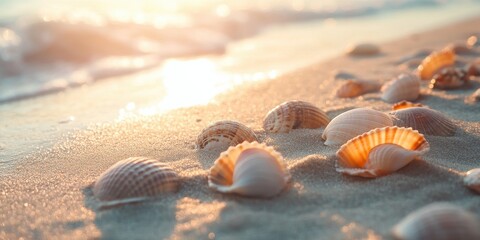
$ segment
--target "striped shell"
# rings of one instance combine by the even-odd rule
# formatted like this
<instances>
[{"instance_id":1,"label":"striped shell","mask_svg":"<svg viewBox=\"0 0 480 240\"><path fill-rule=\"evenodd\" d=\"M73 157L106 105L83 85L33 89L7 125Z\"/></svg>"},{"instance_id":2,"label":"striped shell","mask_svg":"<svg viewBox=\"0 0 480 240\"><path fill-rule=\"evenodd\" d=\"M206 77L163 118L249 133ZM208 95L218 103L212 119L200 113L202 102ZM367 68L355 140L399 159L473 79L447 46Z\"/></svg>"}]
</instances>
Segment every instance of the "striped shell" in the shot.
<instances>
[{"instance_id":1,"label":"striped shell","mask_svg":"<svg viewBox=\"0 0 480 240\"><path fill-rule=\"evenodd\" d=\"M392 110L398 110L413 107L424 107L424 105L419 103L414 103L407 101L403 100L403 101L398 102L392 105Z\"/></svg>"},{"instance_id":2,"label":"striped shell","mask_svg":"<svg viewBox=\"0 0 480 240\"><path fill-rule=\"evenodd\" d=\"M459 88L465 86L468 82L467 72L465 70L458 68L444 68L433 76L432 80L430 82L429 88L444 89L454 89Z\"/></svg>"},{"instance_id":3,"label":"striped shell","mask_svg":"<svg viewBox=\"0 0 480 240\"><path fill-rule=\"evenodd\" d=\"M349 80L344 83L337 89L336 96L340 98L351 98L356 97L362 95L366 93L373 92L379 90L381 85L379 83L371 81L361 80Z\"/></svg>"},{"instance_id":4,"label":"striped shell","mask_svg":"<svg viewBox=\"0 0 480 240\"><path fill-rule=\"evenodd\" d=\"M245 141L251 142L258 141L256 136L254 132L249 128L241 123L234 121L227 120L219 121L204 128L197 138L196 143L197 148L202 149L206 148L207 149L225 149L229 146L234 146Z\"/></svg>"},{"instance_id":5,"label":"striped shell","mask_svg":"<svg viewBox=\"0 0 480 240\"><path fill-rule=\"evenodd\" d=\"M230 147L227 151L223 152L215 162L208 175L208 181L209 187L217 191L225 193L235 193L241 195L252 197L272 197L278 194L283 190L290 179L290 175L284 163L282 156L271 147L255 142L250 143L245 142L234 147Z\"/></svg>"},{"instance_id":6,"label":"striped shell","mask_svg":"<svg viewBox=\"0 0 480 240\"><path fill-rule=\"evenodd\" d=\"M263 122L263 127L266 132L275 133L288 133L290 130L304 128L313 129L325 126L329 123L329 119L325 112L324 112L312 104L307 102L294 100L296 101L287 101L277 106L268 112Z\"/></svg>"},{"instance_id":7,"label":"striped shell","mask_svg":"<svg viewBox=\"0 0 480 240\"><path fill-rule=\"evenodd\" d=\"M389 115L379 111L368 108L357 108L343 113L334 118L327 126L323 133L321 138L325 140L324 145L341 145L354 137L375 128L388 126L392 126L393 124L392 120Z\"/></svg>"},{"instance_id":8,"label":"striped shell","mask_svg":"<svg viewBox=\"0 0 480 240\"><path fill-rule=\"evenodd\" d=\"M448 203L433 203L417 210L409 214L397 224L393 228L392 233L396 239L405 240L422 240L426 239L433 240L444 240L463 239L467 240L480 239L480 223L473 213L471 213L458 206Z\"/></svg>"},{"instance_id":9,"label":"striped shell","mask_svg":"<svg viewBox=\"0 0 480 240\"><path fill-rule=\"evenodd\" d=\"M476 169L472 169L467 172L466 175L463 180L465 185L466 186L474 191L478 193L480 193L480 168L474 168Z\"/></svg>"},{"instance_id":10,"label":"striped shell","mask_svg":"<svg viewBox=\"0 0 480 240\"><path fill-rule=\"evenodd\" d=\"M386 101L392 103L404 100L412 101L417 99L420 93L420 81L415 75L411 74L402 74L394 79L384 84L381 90L382 94L381 98Z\"/></svg>"},{"instance_id":11,"label":"striped shell","mask_svg":"<svg viewBox=\"0 0 480 240\"><path fill-rule=\"evenodd\" d=\"M369 43L363 43L355 45L354 45L348 48L347 53L348 54L352 56L368 56L375 55L379 53L380 53L380 49L377 45Z\"/></svg>"},{"instance_id":12,"label":"striped shell","mask_svg":"<svg viewBox=\"0 0 480 240\"><path fill-rule=\"evenodd\" d=\"M338 158L336 165L336 171L350 175L366 177L377 177L385 175L395 171L403 167L416 158L429 151L429 144L421 133L410 128L401 128L395 126L391 127L377 128L352 139L340 147L336 154Z\"/></svg>"},{"instance_id":13,"label":"striped shell","mask_svg":"<svg viewBox=\"0 0 480 240\"><path fill-rule=\"evenodd\" d=\"M477 89L477 90L470 95L466 97L464 101L465 101L465 103L469 104L473 104L480 101L480 88Z\"/></svg>"},{"instance_id":14,"label":"striped shell","mask_svg":"<svg viewBox=\"0 0 480 240\"><path fill-rule=\"evenodd\" d=\"M442 68L454 65L455 61L455 53L450 50L445 50L438 52L434 52L425 58L422 62L418 67L418 72L420 79L425 80L430 80L433 76L436 73Z\"/></svg>"},{"instance_id":15,"label":"striped shell","mask_svg":"<svg viewBox=\"0 0 480 240\"><path fill-rule=\"evenodd\" d=\"M144 157L131 157L118 162L102 173L93 185L93 193L96 198L103 201L107 201L132 198L147 197L152 197L165 192L172 192L177 190L179 185L179 178L175 172L164 163L162 163L157 160Z\"/></svg>"},{"instance_id":16,"label":"striped shell","mask_svg":"<svg viewBox=\"0 0 480 240\"><path fill-rule=\"evenodd\" d=\"M420 132L427 135L448 136L454 135L456 128L455 124L441 113L435 110L429 108L421 107L410 107L412 108L403 109L390 112L395 126L410 127Z\"/></svg>"}]
</instances>

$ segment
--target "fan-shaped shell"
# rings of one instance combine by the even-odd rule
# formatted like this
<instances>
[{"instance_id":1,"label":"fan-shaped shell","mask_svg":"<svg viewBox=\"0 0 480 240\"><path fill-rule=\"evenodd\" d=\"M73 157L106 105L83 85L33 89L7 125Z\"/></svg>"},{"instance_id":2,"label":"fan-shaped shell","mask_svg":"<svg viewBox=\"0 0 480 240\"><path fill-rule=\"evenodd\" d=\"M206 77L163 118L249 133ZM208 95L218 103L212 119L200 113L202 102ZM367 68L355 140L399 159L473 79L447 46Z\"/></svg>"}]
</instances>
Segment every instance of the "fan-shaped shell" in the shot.
<instances>
[{"instance_id":1,"label":"fan-shaped shell","mask_svg":"<svg viewBox=\"0 0 480 240\"><path fill-rule=\"evenodd\" d=\"M403 100L407 100L412 101L417 99L420 93L420 81L415 75L411 74L402 74L394 79L386 83L382 88L382 94L381 98L386 101L392 103L397 102Z\"/></svg>"},{"instance_id":2,"label":"fan-shaped shell","mask_svg":"<svg viewBox=\"0 0 480 240\"><path fill-rule=\"evenodd\" d=\"M380 53L380 49L377 45L369 43L359 43L361 44L354 45L350 47L349 48L347 51L348 54L352 56L368 56L375 55L379 53Z\"/></svg>"},{"instance_id":3,"label":"fan-shaped shell","mask_svg":"<svg viewBox=\"0 0 480 240\"><path fill-rule=\"evenodd\" d=\"M362 95L366 93L373 92L379 90L381 85L379 83L371 81L361 80L349 80L344 83L337 89L336 96L340 98L351 98L356 97Z\"/></svg>"},{"instance_id":4,"label":"fan-shaped shell","mask_svg":"<svg viewBox=\"0 0 480 240\"><path fill-rule=\"evenodd\" d=\"M477 192L478 193L480 193L480 168L474 168L476 169L472 169L467 172L466 175L463 180L465 185L466 186L471 189Z\"/></svg>"},{"instance_id":5,"label":"fan-shaped shell","mask_svg":"<svg viewBox=\"0 0 480 240\"><path fill-rule=\"evenodd\" d=\"M221 148L225 149L229 146L234 146L245 141L251 142L258 141L256 136L254 132L249 128L241 123L235 121L227 120L223 120L214 123L204 128L197 138L196 142L197 148L201 149L206 148Z\"/></svg>"},{"instance_id":6,"label":"fan-shaped shell","mask_svg":"<svg viewBox=\"0 0 480 240\"><path fill-rule=\"evenodd\" d=\"M293 129L306 128L313 129L322 127L328 125L329 119L325 112L324 112L312 104L307 102L294 100L296 101L287 101L277 106L268 112L263 122L263 127L266 132L277 133L287 133Z\"/></svg>"},{"instance_id":7,"label":"fan-shaped shell","mask_svg":"<svg viewBox=\"0 0 480 240\"><path fill-rule=\"evenodd\" d=\"M419 66L417 70L419 75L420 79L425 80L430 80L436 72L445 67L446 67L454 65L455 61L455 54L453 51L449 50L445 50L438 52L434 52L425 58Z\"/></svg>"},{"instance_id":8,"label":"fan-shaped shell","mask_svg":"<svg viewBox=\"0 0 480 240\"><path fill-rule=\"evenodd\" d=\"M467 72L465 70L458 68L444 68L434 75L431 81L430 82L429 88L446 89L454 89L459 88L465 86L468 82Z\"/></svg>"},{"instance_id":9,"label":"fan-shaped shell","mask_svg":"<svg viewBox=\"0 0 480 240\"><path fill-rule=\"evenodd\" d=\"M412 160L429 151L429 145L424 136L417 131L410 128L401 128L394 126L392 127L377 128L352 139L340 147L336 154L338 158L336 165L337 172L358 176L367 177L378 177L395 171L406 165Z\"/></svg>"},{"instance_id":10,"label":"fan-shaped shell","mask_svg":"<svg viewBox=\"0 0 480 240\"><path fill-rule=\"evenodd\" d=\"M465 103L469 104L473 104L480 101L480 88L477 89L477 90L470 95L465 98Z\"/></svg>"},{"instance_id":11,"label":"fan-shaped shell","mask_svg":"<svg viewBox=\"0 0 480 240\"><path fill-rule=\"evenodd\" d=\"M398 110L413 107L424 107L424 105L419 103L414 103L407 101L403 100L403 101L398 102L392 105L392 110Z\"/></svg>"},{"instance_id":12,"label":"fan-shaped shell","mask_svg":"<svg viewBox=\"0 0 480 240\"><path fill-rule=\"evenodd\" d=\"M107 201L131 198L148 197L152 197L165 192L172 192L177 190L179 185L179 177L174 171L164 163L162 163L157 160L144 157L132 157L120 161L115 164L102 173L93 185L93 193L96 198L103 201Z\"/></svg>"},{"instance_id":13,"label":"fan-shaped shell","mask_svg":"<svg viewBox=\"0 0 480 240\"><path fill-rule=\"evenodd\" d=\"M327 126L323 132L322 137L325 140L324 145L340 145L346 142L354 137L359 135L372 129L382 127L389 126L393 125L392 119L386 114L382 112L368 108L357 108L343 113L334 118Z\"/></svg>"},{"instance_id":14,"label":"fan-shaped shell","mask_svg":"<svg viewBox=\"0 0 480 240\"><path fill-rule=\"evenodd\" d=\"M421 107L410 107L412 108L403 109L390 112L395 126L410 127L420 132L427 135L448 136L454 135L456 128L455 124L441 113L435 110L429 108Z\"/></svg>"},{"instance_id":15,"label":"fan-shaped shell","mask_svg":"<svg viewBox=\"0 0 480 240\"><path fill-rule=\"evenodd\" d=\"M467 239L480 239L480 224L477 218L471 213L455 205L447 203L433 203L417 210L409 214L396 225L393 228L392 233L396 239L407 240L425 240L423 239L438 240Z\"/></svg>"},{"instance_id":16,"label":"fan-shaped shell","mask_svg":"<svg viewBox=\"0 0 480 240\"><path fill-rule=\"evenodd\" d=\"M250 143L245 142L234 147L230 147L227 151L223 152L215 162L208 175L208 181L209 187L217 191L227 193L234 193L246 196L255 197L272 197L280 193L284 188L290 179L290 175L283 161L282 156L271 147L255 142Z\"/></svg>"}]
</instances>

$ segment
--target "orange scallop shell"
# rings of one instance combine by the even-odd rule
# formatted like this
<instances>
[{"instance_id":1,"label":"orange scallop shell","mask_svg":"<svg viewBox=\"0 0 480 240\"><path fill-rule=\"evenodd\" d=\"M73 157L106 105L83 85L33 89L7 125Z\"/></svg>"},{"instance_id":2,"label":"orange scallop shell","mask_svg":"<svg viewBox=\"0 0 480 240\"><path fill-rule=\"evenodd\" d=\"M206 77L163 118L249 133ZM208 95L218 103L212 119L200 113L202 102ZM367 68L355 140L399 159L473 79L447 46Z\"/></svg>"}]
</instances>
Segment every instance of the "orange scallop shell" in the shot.
<instances>
[{"instance_id":1,"label":"orange scallop shell","mask_svg":"<svg viewBox=\"0 0 480 240\"><path fill-rule=\"evenodd\" d=\"M445 67L454 65L455 61L455 53L451 50L444 50L439 52L434 52L425 58L422 62L418 67L418 72L420 79L425 80L430 80L436 72Z\"/></svg>"}]
</instances>

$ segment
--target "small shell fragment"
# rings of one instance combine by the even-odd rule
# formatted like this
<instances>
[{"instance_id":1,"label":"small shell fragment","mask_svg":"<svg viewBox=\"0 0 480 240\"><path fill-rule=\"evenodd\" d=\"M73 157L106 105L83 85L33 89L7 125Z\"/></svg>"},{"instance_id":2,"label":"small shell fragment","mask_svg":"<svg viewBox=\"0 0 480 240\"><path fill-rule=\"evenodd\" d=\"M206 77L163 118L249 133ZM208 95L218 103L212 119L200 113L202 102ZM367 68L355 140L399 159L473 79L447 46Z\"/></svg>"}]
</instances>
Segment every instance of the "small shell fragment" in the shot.
<instances>
[{"instance_id":1,"label":"small shell fragment","mask_svg":"<svg viewBox=\"0 0 480 240\"><path fill-rule=\"evenodd\" d=\"M392 103L404 100L412 101L417 99L420 94L420 81L416 75L410 74L401 74L401 75L383 85L381 90L382 94L381 98L386 101Z\"/></svg>"},{"instance_id":2,"label":"small shell fragment","mask_svg":"<svg viewBox=\"0 0 480 240\"><path fill-rule=\"evenodd\" d=\"M214 123L204 128L197 138L196 143L197 148L202 149L207 148L205 149L220 148L225 149L229 146L234 146L245 141L249 142L258 141L256 136L254 132L249 128L241 123L235 121L227 120L223 120Z\"/></svg>"},{"instance_id":3,"label":"small shell fragment","mask_svg":"<svg viewBox=\"0 0 480 240\"><path fill-rule=\"evenodd\" d=\"M352 56L370 56L375 55L380 53L380 49L377 45L369 43L362 43L360 44L354 45L350 47L347 51L347 55L348 54Z\"/></svg>"},{"instance_id":4,"label":"small shell fragment","mask_svg":"<svg viewBox=\"0 0 480 240\"><path fill-rule=\"evenodd\" d=\"M455 52L448 50L444 50L439 52L434 52L425 58L422 62L418 67L418 72L420 79L425 80L430 80L433 76L436 73L443 68L454 65L455 61Z\"/></svg>"},{"instance_id":5,"label":"small shell fragment","mask_svg":"<svg viewBox=\"0 0 480 240\"><path fill-rule=\"evenodd\" d=\"M444 89L453 89L460 88L468 84L468 80L467 73L466 71L460 68L444 68L434 75L431 81L430 82L429 88Z\"/></svg>"},{"instance_id":6,"label":"small shell fragment","mask_svg":"<svg viewBox=\"0 0 480 240\"><path fill-rule=\"evenodd\" d=\"M441 113L435 110L429 108L421 107L413 107L409 108L403 109L390 112L395 126L410 127L424 134L428 135L447 136L451 136L455 134L456 128L455 124L449 119Z\"/></svg>"},{"instance_id":7,"label":"small shell fragment","mask_svg":"<svg viewBox=\"0 0 480 240\"><path fill-rule=\"evenodd\" d=\"M424 107L424 105L420 103L414 103L407 101L403 100L403 101L398 102L392 105L392 110L398 110L413 107Z\"/></svg>"},{"instance_id":8,"label":"small shell fragment","mask_svg":"<svg viewBox=\"0 0 480 240\"><path fill-rule=\"evenodd\" d=\"M474 168L476 169L472 169L467 172L465 177L464 177L463 181L466 187L467 187L478 193L480 193L480 168Z\"/></svg>"},{"instance_id":9,"label":"small shell fragment","mask_svg":"<svg viewBox=\"0 0 480 240\"><path fill-rule=\"evenodd\" d=\"M378 83L373 81L359 80L348 80L339 87L336 92L336 96L340 98L351 98L359 96L370 92L374 92L379 90L381 86L382 85Z\"/></svg>"},{"instance_id":10,"label":"small shell fragment","mask_svg":"<svg viewBox=\"0 0 480 240\"><path fill-rule=\"evenodd\" d=\"M470 95L466 97L464 101L465 101L466 104L472 104L476 103L480 101L480 88L477 89L477 90Z\"/></svg>"},{"instance_id":11,"label":"small shell fragment","mask_svg":"<svg viewBox=\"0 0 480 240\"><path fill-rule=\"evenodd\" d=\"M263 122L263 127L267 133L287 133L294 129L306 128L313 129L326 126L330 121L327 114L312 104L307 102L294 100L296 101L287 101L277 106L268 112Z\"/></svg>"}]
</instances>

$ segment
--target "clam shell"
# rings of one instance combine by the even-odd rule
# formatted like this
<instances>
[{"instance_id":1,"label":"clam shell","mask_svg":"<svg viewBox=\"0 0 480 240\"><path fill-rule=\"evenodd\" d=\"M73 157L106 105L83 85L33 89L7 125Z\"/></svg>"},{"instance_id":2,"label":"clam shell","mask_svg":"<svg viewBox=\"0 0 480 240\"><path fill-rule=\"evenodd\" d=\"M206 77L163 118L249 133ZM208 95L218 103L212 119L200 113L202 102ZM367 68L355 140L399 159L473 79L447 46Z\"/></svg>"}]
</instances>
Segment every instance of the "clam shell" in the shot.
<instances>
[{"instance_id":1,"label":"clam shell","mask_svg":"<svg viewBox=\"0 0 480 240\"><path fill-rule=\"evenodd\" d=\"M348 54L352 56L368 56L375 55L380 53L380 49L377 45L369 43L362 43L360 44L354 45L350 47L347 51L347 55Z\"/></svg>"},{"instance_id":2,"label":"clam shell","mask_svg":"<svg viewBox=\"0 0 480 240\"><path fill-rule=\"evenodd\" d=\"M227 120L223 120L214 123L204 128L197 138L196 143L197 148L202 149L222 148L225 149L229 146L234 146L245 141L251 142L258 141L256 136L254 132L249 128L241 123L235 121Z\"/></svg>"},{"instance_id":3,"label":"clam shell","mask_svg":"<svg viewBox=\"0 0 480 240\"><path fill-rule=\"evenodd\" d=\"M411 74L402 74L394 79L386 83L382 88L382 94L381 98L386 101L392 103L404 100L412 101L417 99L420 93L420 81L415 75Z\"/></svg>"},{"instance_id":4,"label":"clam shell","mask_svg":"<svg viewBox=\"0 0 480 240\"><path fill-rule=\"evenodd\" d=\"M241 195L252 197L272 197L278 194L283 190L290 179L290 175L284 163L282 156L271 147L255 142L250 143L245 142L234 147L230 147L227 151L223 152L215 162L208 175L208 181L209 187L217 191L225 193L235 193Z\"/></svg>"},{"instance_id":5,"label":"clam shell","mask_svg":"<svg viewBox=\"0 0 480 240\"><path fill-rule=\"evenodd\" d=\"M172 192L177 190L179 185L179 177L174 171L164 163L162 163L157 160L144 157L132 157L120 161L115 164L102 173L93 185L93 193L96 198L103 201L107 201L132 198L147 197L152 197L167 192Z\"/></svg>"},{"instance_id":6,"label":"clam shell","mask_svg":"<svg viewBox=\"0 0 480 240\"><path fill-rule=\"evenodd\" d=\"M296 101L287 101L277 106L268 112L263 122L263 127L266 132L275 133L287 133L293 129L306 128L313 129L322 127L328 125L329 119L325 112L324 112L312 104L307 102L294 100Z\"/></svg>"},{"instance_id":7,"label":"clam shell","mask_svg":"<svg viewBox=\"0 0 480 240\"><path fill-rule=\"evenodd\" d=\"M323 133L321 138L325 140L324 145L341 145L354 137L375 128L388 126L392 126L393 124L392 120L389 115L379 111L368 108L357 108L343 113L334 118L327 126Z\"/></svg>"},{"instance_id":8,"label":"clam shell","mask_svg":"<svg viewBox=\"0 0 480 240\"><path fill-rule=\"evenodd\" d=\"M429 88L444 89L454 89L459 88L465 86L468 82L467 72L465 70L458 68L444 68L434 75L431 81L430 82Z\"/></svg>"},{"instance_id":9,"label":"clam shell","mask_svg":"<svg viewBox=\"0 0 480 240\"><path fill-rule=\"evenodd\" d=\"M470 95L465 98L465 103L469 104L473 104L480 101L480 88L477 89L477 90Z\"/></svg>"},{"instance_id":10,"label":"clam shell","mask_svg":"<svg viewBox=\"0 0 480 240\"><path fill-rule=\"evenodd\" d=\"M336 96L340 98L351 98L356 97L362 95L366 93L373 92L379 90L381 86L379 83L371 81L361 80L349 80L344 83L337 89Z\"/></svg>"},{"instance_id":11,"label":"clam shell","mask_svg":"<svg viewBox=\"0 0 480 240\"><path fill-rule=\"evenodd\" d=\"M438 52L434 52L425 58L422 62L417 68L420 79L425 80L430 80L436 72L445 67L454 65L455 61L455 53L450 50L445 50Z\"/></svg>"},{"instance_id":12,"label":"clam shell","mask_svg":"<svg viewBox=\"0 0 480 240\"><path fill-rule=\"evenodd\" d=\"M480 193L480 168L474 168L476 169L472 169L467 172L466 175L463 180L464 184L469 188L478 193Z\"/></svg>"},{"instance_id":13,"label":"clam shell","mask_svg":"<svg viewBox=\"0 0 480 240\"><path fill-rule=\"evenodd\" d=\"M407 101L403 100L403 101L398 102L392 105L392 110L398 110L413 107L424 107L424 105L419 103L414 103Z\"/></svg>"},{"instance_id":14,"label":"clam shell","mask_svg":"<svg viewBox=\"0 0 480 240\"><path fill-rule=\"evenodd\" d=\"M435 110L423 107L413 107L390 112L395 126L410 127L420 132L427 135L448 136L454 135L456 128L455 124L441 113Z\"/></svg>"},{"instance_id":15,"label":"clam shell","mask_svg":"<svg viewBox=\"0 0 480 240\"><path fill-rule=\"evenodd\" d=\"M407 240L425 240L423 239L438 240L467 239L480 239L480 224L477 218L471 213L460 207L447 203L433 203L417 210L409 214L392 228L392 233L396 239Z\"/></svg>"},{"instance_id":16,"label":"clam shell","mask_svg":"<svg viewBox=\"0 0 480 240\"><path fill-rule=\"evenodd\" d=\"M376 177L388 174L401 168L417 157L429 151L429 144L421 133L410 128L401 128L394 126L392 127L377 128L352 139L340 147L336 154L338 158L336 165L336 171L350 175L366 177Z\"/></svg>"}]
</instances>

